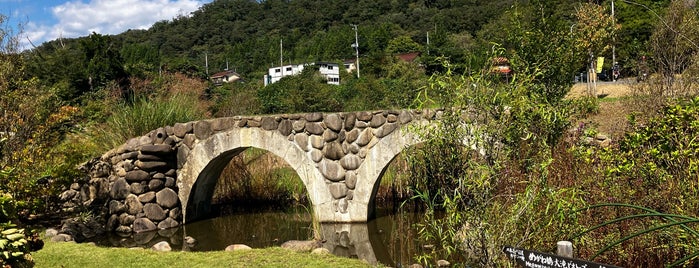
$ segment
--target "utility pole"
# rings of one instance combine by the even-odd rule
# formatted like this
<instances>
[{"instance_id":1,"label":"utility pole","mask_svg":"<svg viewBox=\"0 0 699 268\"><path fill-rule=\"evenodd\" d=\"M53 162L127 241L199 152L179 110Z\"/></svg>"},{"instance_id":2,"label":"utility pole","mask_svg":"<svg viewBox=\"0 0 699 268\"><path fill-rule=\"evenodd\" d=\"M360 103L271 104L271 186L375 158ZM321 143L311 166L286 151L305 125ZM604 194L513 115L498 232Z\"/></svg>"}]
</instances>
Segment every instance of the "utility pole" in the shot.
<instances>
[{"instance_id":1,"label":"utility pole","mask_svg":"<svg viewBox=\"0 0 699 268\"><path fill-rule=\"evenodd\" d=\"M208 54L209 53L205 52L205 67L207 78L207 80L209 76L208 65Z\"/></svg>"},{"instance_id":2,"label":"utility pole","mask_svg":"<svg viewBox=\"0 0 699 268\"><path fill-rule=\"evenodd\" d=\"M612 38L612 63L613 65L616 64L615 45L615 33L613 33ZM614 28L616 28L615 25L615 9L614 0L612 0L611 3L611 14Z\"/></svg>"},{"instance_id":3,"label":"utility pole","mask_svg":"<svg viewBox=\"0 0 699 268\"><path fill-rule=\"evenodd\" d=\"M430 40L429 37L429 30L426 35L427 47L427 52L428 56L430 54L429 51Z\"/></svg>"},{"instance_id":4,"label":"utility pole","mask_svg":"<svg viewBox=\"0 0 699 268\"><path fill-rule=\"evenodd\" d=\"M281 76L283 77L284 68L283 67L283 39L284 38L280 39L280 60Z\"/></svg>"},{"instance_id":5,"label":"utility pole","mask_svg":"<svg viewBox=\"0 0 699 268\"><path fill-rule=\"evenodd\" d=\"M351 45L354 47L356 52L356 59L355 63L357 70L357 78L360 78L359 59L359 54L358 50L359 46L358 39L358 29L356 24L352 24L352 26L355 32L355 43Z\"/></svg>"}]
</instances>

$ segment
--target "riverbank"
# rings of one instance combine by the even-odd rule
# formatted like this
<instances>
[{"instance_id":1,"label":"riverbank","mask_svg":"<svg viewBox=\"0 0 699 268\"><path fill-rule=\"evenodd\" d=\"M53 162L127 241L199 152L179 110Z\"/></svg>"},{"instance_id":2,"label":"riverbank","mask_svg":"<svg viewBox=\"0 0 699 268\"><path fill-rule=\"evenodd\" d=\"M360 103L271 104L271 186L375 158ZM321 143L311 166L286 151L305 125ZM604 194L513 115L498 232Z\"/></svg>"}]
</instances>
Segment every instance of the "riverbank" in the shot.
<instances>
[{"instance_id":1,"label":"riverbank","mask_svg":"<svg viewBox=\"0 0 699 268\"><path fill-rule=\"evenodd\" d=\"M96 267L136 267L140 268L185 267L189 268L202 267L377 267L368 264L361 260L340 257L330 254L322 254L300 253L278 247L233 251L189 252L158 252L148 249L135 249L100 247L85 243L81 244L70 242L52 242L48 238L43 249L32 253L37 268L60 267L68 268L75 267L83 268Z\"/></svg>"}]
</instances>

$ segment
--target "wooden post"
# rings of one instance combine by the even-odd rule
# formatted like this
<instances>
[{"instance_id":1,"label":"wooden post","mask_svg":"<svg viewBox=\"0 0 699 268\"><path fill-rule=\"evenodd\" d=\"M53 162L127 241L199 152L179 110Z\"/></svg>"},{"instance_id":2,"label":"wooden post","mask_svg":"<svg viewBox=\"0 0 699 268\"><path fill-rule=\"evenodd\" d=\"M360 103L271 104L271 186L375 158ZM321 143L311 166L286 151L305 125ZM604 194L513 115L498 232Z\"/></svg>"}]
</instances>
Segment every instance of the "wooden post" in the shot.
<instances>
[{"instance_id":1,"label":"wooden post","mask_svg":"<svg viewBox=\"0 0 699 268\"><path fill-rule=\"evenodd\" d=\"M559 256L571 258L573 257L573 249L572 242L568 241L558 241L557 244L557 255Z\"/></svg>"}]
</instances>

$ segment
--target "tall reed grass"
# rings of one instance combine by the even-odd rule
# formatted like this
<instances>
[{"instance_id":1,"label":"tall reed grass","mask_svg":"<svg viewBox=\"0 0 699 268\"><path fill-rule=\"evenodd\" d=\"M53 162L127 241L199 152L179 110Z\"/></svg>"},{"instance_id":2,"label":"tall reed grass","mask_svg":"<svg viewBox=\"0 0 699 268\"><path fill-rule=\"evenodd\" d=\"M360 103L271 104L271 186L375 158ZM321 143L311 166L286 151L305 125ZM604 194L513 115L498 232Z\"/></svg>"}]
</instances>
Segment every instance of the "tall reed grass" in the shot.
<instances>
[{"instance_id":1,"label":"tall reed grass","mask_svg":"<svg viewBox=\"0 0 699 268\"><path fill-rule=\"evenodd\" d=\"M131 104L123 103L117 106L105 123L94 127L92 131L93 140L101 150L106 151L119 146L129 139L135 137L146 134L151 131L160 127L171 125L178 122L186 122L204 118L205 113L199 106L198 98L189 94L180 94L176 93L169 96L150 99L143 97L137 99Z\"/></svg>"}]
</instances>

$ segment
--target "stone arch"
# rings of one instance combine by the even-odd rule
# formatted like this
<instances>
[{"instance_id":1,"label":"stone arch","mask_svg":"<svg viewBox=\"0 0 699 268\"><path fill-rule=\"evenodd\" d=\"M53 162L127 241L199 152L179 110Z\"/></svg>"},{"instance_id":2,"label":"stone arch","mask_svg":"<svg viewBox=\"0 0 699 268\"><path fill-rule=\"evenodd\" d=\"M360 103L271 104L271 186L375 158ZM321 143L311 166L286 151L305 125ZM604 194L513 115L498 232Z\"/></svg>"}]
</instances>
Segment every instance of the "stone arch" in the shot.
<instances>
[{"instance_id":1,"label":"stone arch","mask_svg":"<svg viewBox=\"0 0 699 268\"><path fill-rule=\"evenodd\" d=\"M404 127L396 131L381 139L367 155L363 164L357 171L358 177L364 178L362 183L357 183L355 193L354 202L358 203L367 208L367 219L375 216L375 198L380 182L381 177L395 157L408 147L422 142L414 133Z\"/></svg>"},{"instance_id":2,"label":"stone arch","mask_svg":"<svg viewBox=\"0 0 699 268\"><path fill-rule=\"evenodd\" d=\"M210 204L210 199L221 171L228 163L232 157L250 147L254 147L268 151L282 158L296 171L306 188L316 218L324 219L318 214L322 211L328 211L333 209L332 197L323 181L323 177L312 161L301 148L277 131L269 131L259 128L234 128L227 131L215 134L205 139L197 141L187 155L185 162L178 173L177 183L179 190L178 195L182 205L183 223L194 220L208 213L207 209Z\"/></svg>"}]
</instances>

